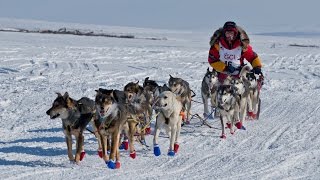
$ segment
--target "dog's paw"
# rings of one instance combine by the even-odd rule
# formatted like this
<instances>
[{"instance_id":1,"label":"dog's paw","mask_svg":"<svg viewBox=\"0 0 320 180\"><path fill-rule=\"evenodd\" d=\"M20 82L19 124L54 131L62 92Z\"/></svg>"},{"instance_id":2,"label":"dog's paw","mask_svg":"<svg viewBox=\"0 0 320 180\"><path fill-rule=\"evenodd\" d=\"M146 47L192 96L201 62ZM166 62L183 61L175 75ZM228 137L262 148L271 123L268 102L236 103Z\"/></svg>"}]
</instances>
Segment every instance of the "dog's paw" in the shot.
<instances>
[{"instance_id":1,"label":"dog's paw","mask_svg":"<svg viewBox=\"0 0 320 180\"><path fill-rule=\"evenodd\" d=\"M175 154L174 150L169 150L168 152L168 156L175 156Z\"/></svg>"},{"instance_id":2,"label":"dog's paw","mask_svg":"<svg viewBox=\"0 0 320 180\"><path fill-rule=\"evenodd\" d=\"M225 139L226 139L226 135L224 134L223 133L220 137L220 138Z\"/></svg>"},{"instance_id":3,"label":"dog's paw","mask_svg":"<svg viewBox=\"0 0 320 180\"><path fill-rule=\"evenodd\" d=\"M98 155L101 159L103 156L102 149L98 149Z\"/></svg>"},{"instance_id":4,"label":"dog's paw","mask_svg":"<svg viewBox=\"0 0 320 180\"><path fill-rule=\"evenodd\" d=\"M174 152L177 153L179 148L179 144L177 143L175 143L174 146Z\"/></svg>"},{"instance_id":5,"label":"dog's paw","mask_svg":"<svg viewBox=\"0 0 320 180\"><path fill-rule=\"evenodd\" d=\"M85 156L86 152L83 150L80 155L80 161L82 161Z\"/></svg>"},{"instance_id":6,"label":"dog's paw","mask_svg":"<svg viewBox=\"0 0 320 180\"><path fill-rule=\"evenodd\" d=\"M151 133L151 128L149 127L148 126L145 130L145 134L148 135L152 134Z\"/></svg>"},{"instance_id":7,"label":"dog's paw","mask_svg":"<svg viewBox=\"0 0 320 180\"><path fill-rule=\"evenodd\" d=\"M242 127L242 123L240 121L236 123L235 126L239 129L243 128Z\"/></svg>"},{"instance_id":8,"label":"dog's paw","mask_svg":"<svg viewBox=\"0 0 320 180\"><path fill-rule=\"evenodd\" d=\"M127 150L128 150L129 145L128 140L124 140L121 144L119 148L120 150L124 150L122 149Z\"/></svg>"},{"instance_id":9,"label":"dog's paw","mask_svg":"<svg viewBox=\"0 0 320 180\"><path fill-rule=\"evenodd\" d=\"M131 158L134 159L136 158L136 152L134 151L135 152L131 152L130 155Z\"/></svg>"},{"instance_id":10,"label":"dog's paw","mask_svg":"<svg viewBox=\"0 0 320 180\"><path fill-rule=\"evenodd\" d=\"M120 169L121 165L120 161L116 161L116 169Z\"/></svg>"},{"instance_id":11,"label":"dog's paw","mask_svg":"<svg viewBox=\"0 0 320 180\"><path fill-rule=\"evenodd\" d=\"M248 112L249 120L251 119L252 120L257 119L257 114L256 114L252 112Z\"/></svg>"},{"instance_id":12,"label":"dog's paw","mask_svg":"<svg viewBox=\"0 0 320 180\"><path fill-rule=\"evenodd\" d=\"M161 153L160 148L158 144L154 144L154 155L157 156L161 155Z\"/></svg>"},{"instance_id":13,"label":"dog's paw","mask_svg":"<svg viewBox=\"0 0 320 180\"><path fill-rule=\"evenodd\" d=\"M231 123L226 123L226 128L231 129Z\"/></svg>"},{"instance_id":14,"label":"dog's paw","mask_svg":"<svg viewBox=\"0 0 320 180\"><path fill-rule=\"evenodd\" d=\"M116 164L114 160L108 160L107 162L106 160L107 167L111 169L116 169Z\"/></svg>"}]
</instances>

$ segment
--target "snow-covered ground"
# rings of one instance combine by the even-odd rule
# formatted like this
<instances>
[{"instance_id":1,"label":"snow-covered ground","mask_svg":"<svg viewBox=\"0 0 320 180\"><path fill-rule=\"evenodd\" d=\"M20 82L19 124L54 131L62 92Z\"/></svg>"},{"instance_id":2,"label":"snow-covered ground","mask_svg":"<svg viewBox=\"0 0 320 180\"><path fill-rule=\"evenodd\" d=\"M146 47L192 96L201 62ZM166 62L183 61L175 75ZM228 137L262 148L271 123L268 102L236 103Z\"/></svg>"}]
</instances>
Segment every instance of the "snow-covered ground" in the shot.
<instances>
[{"instance_id":1,"label":"snow-covered ground","mask_svg":"<svg viewBox=\"0 0 320 180\"><path fill-rule=\"evenodd\" d=\"M320 173L320 95L320 48L289 47L288 44L320 45L320 37L301 38L285 37L250 36L255 50L261 57L264 64L265 82L261 94L262 103L260 120L244 122L247 130L239 130L233 135L227 134L227 140L220 139L220 123L217 119L209 121L213 129L201 125L200 120L192 119L190 125L182 127L180 150L176 157L170 157L163 153L160 157L155 157L152 150L146 150L136 142L137 159L130 159L128 151L121 151L121 170L109 170L97 154L97 142L94 136L87 131L85 133L85 147L87 154L84 160L78 166L69 162L60 120L51 120L45 113L50 107L56 96L55 92L69 92L70 96L76 99L85 96L93 99L97 88L121 89L130 81L143 81L145 77L155 80L160 84L167 83L170 74L187 80L197 95L194 100L201 101L200 90L202 79L208 66L207 55L209 47L208 42L212 32L203 33L154 30L134 28L119 28L111 31L119 34L128 32L143 37L156 36L165 37L169 40L158 41L139 39L125 39L63 35L14 33L0 32L0 179L171 179L320 179ZM113 27L82 25L83 29L98 29L109 31ZM169 142L167 138L160 138L161 151L166 153ZM193 103L192 113L203 113L203 104ZM152 135L148 135L146 143L152 147ZM66 26L57 24L57 29ZM8 28L15 27L11 24Z\"/></svg>"}]
</instances>

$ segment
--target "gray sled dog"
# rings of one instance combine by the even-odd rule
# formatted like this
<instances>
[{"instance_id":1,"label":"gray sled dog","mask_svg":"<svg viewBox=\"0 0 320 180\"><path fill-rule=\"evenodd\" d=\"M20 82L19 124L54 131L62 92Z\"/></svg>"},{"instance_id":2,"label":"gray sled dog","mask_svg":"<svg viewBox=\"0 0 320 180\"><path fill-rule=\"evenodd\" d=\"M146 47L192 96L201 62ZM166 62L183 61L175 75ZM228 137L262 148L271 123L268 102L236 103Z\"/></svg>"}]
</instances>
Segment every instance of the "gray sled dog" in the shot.
<instances>
[{"instance_id":1,"label":"gray sled dog","mask_svg":"<svg viewBox=\"0 0 320 180\"><path fill-rule=\"evenodd\" d=\"M159 156L161 153L158 143L158 139L160 131L163 126L165 127L166 131L170 138L170 144L168 154L169 156L173 156L178 152L179 144L178 145L180 133L182 120L180 113L182 106L181 102L177 99L177 97L173 92L169 91L164 91L158 96L158 100L156 104L155 109L159 112L160 112L156 119L155 131L154 140L153 138L154 148L154 152L155 156Z\"/></svg>"},{"instance_id":2,"label":"gray sled dog","mask_svg":"<svg viewBox=\"0 0 320 180\"><path fill-rule=\"evenodd\" d=\"M63 96L59 93L57 93L58 97L54 100L52 106L46 113L51 119L62 118L62 125L63 131L65 135L68 153L69 160L74 161L78 164L85 156L84 145L84 139L83 132L90 121L93 121L95 114L95 105L94 101L86 97L84 97L79 100L75 100L69 97L69 94L66 92ZM74 158L72 151L72 135L76 137L76 153Z\"/></svg>"},{"instance_id":3,"label":"gray sled dog","mask_svg":"<svg viewBox=\"0 0 320 180\"><path fill-rule=\"evenodd\" d=\"M247 113L247 107L248 103L250 100L250 87L249 89L250 83L247 78L248 73L252 73L250 72L252 68L252 67L248 65L245 66L243 66L240 72L239 77L240 78L233 78L233 79L231 83L235 90L235 96L236 94L238 101L239 99L238 105L239 103L239 112L235 112L235 117L234 117L237 123L236 122L236 127L239 129L241 129L244 121L246 117ZM231 124L227 124L227 125L229 128Z\"/></svg>"},{"instance_id":4,"label":"gray sled dog","mask_svg":"<svg viewBox=\"0 0 320 180\"><path fill-rule=\"evenodd\" d=\"M213 69L212 71L208 70L210 69L208 68L206 73L202 81L201 89L201 93L202 99L204 106L204 112L203 114L204 118L207 118L210 114L208 107L208 99L210 99L212 109L213 107L216 111L217 104L216 100L217 90L219 85L218 76L218 72ZM213 116L208 117L211 118L213 118Z\"/></svg>"},{"instance_id":5,"label":"gray sled dog","mask_svg":"<svg viewBox=\"0 0 320 180\"><path fill-rule=\"evenodd\" d=\"M100 88L97 92L95 100L98 117L94 124L98 127L98 131L100 138L102 149L102 157L106 163L109 168L112 169L120 168L120 155L119 148L120 134L123 129L128 129L127 120L127 114L128 116L127 110L124 105L123 100L125 97L123 92L116 90L109 90ZM108 139L111 139L111 152L109 157L107 151L109 144L110 146Z\"/></svg>"},{"instance_id":6,"label":"gray sled dog","mask_svg":"<svg viewBox=\"0 0 320 180\"><path fill-rule=\"evenodd\" d=\"M247 74L247 79L249 83L249 92L248 109L248 118L251 119L258 119L257 114L258 116L259 102L260 104L259 95L258 82L259 76L254 74L255 73L251 72Z\"/></svg>"},{"instance_id":7,"label":"gray sled dog","mask_svg":"<svg viewBox=\"0 0 320 180\"><path fill-rule=\"evenodd\" d=\"M226 138L225 129L225 123L227 122L228 129L229 127L231 132L229 133L234 134L233 126L234 126L236 121L235 114L240 112L239 111L239 98L236 93L236 88L232 85L220 85L218 89L218 93L217 98L218 108L220 112L220 118L222 129L222 133L220 137L224 139Z\"/></svg>"},{"instance_id":8,"label":"gray sled dog","mask_svg":"<svg viewBox=\"0 0 320 180\"><path fill-rule=\"evenodd\" d=\"M170 74L169 83L168 81L169 87L173 93L177 95L178 99L182 104L182 119L187 123L189 123L189 118L191 107L191 90L188 82L180 78L178 78L172 77ZM186 113L186 117L185 119L185 115Z\"/></svg>"}]
</instances>

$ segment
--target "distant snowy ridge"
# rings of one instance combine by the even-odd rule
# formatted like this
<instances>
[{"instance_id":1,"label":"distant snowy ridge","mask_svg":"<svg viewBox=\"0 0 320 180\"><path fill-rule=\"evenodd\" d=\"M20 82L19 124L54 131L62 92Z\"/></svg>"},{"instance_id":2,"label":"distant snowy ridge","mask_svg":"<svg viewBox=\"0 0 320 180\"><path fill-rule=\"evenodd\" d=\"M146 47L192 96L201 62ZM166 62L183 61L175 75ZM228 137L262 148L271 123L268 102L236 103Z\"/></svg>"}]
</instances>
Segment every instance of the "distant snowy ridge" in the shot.
<instances>
[{"instance_id":1,"label":"distant snowy ridge","mask_svg":"<svg viewBox=\"0 0 320 180\"><path fill-rule=\"evenodd\" d=\"M167 38L163 37L164 38L150 37L142 37L138 38L133 35L129 34L123 34L125 35L119 34L121 35L116 34L112 34L101 32L96 32L89 30L70 29L64 27L57 30L44 29L40 30L32 30L17 28L6 28L0 29L0 31L7 32L14 32L29 33L33 33L52 34L65 34L81 36L89 36L104 37L121 38L138 39L157 40L167 40Z\"/></svg>"}]
</instances>

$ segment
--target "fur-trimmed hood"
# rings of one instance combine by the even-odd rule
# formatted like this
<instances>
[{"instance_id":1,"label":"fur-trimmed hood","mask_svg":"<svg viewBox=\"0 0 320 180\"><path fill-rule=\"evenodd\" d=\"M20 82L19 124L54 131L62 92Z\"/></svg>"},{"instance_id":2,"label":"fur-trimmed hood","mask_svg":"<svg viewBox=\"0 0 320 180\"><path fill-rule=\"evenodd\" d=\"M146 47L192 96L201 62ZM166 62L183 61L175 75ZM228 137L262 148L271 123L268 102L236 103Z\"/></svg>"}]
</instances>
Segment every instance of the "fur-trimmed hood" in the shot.
<instances>
[{"instance_id":1,"label":"fur-trimmed hood","mask_svg":"<svg viewBox=\"0 0 320 180\"><path fill-rule=\"evenodd\" d=\"M244 29L239 26L237 26L237 29L239 33L238 36L240 36L240 39L242 43L243 48L246 49L250 42L249 37ZM223 29L222 27L218 29L214 32L214 33L210 39L210 43L209 41L210 46L213 46L223 34Z\"/></svg>"}]
</instances>

